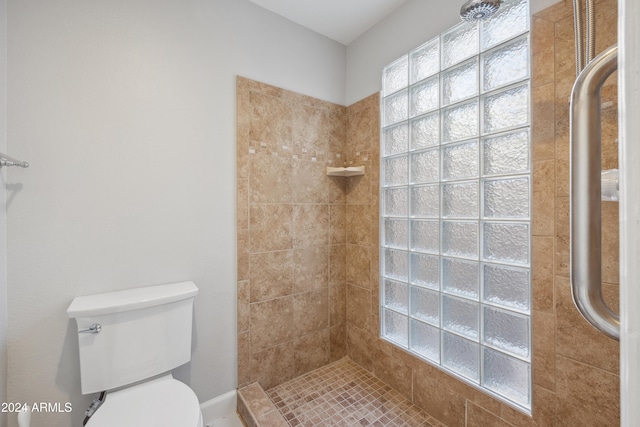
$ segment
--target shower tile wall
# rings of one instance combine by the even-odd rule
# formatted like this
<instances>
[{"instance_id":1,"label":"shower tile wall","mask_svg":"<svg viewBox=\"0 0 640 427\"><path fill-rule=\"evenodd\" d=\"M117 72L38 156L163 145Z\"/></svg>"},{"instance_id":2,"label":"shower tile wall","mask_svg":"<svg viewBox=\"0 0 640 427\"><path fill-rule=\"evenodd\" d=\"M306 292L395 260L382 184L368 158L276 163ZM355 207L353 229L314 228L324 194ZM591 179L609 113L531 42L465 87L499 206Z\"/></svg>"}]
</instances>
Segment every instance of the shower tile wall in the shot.
<instances>
[{"instance_id":1,"label":"shower tile wall","mask_svg":"<svg viewBox=\"0 0 640 427\"><path fill-rule=\"evenodd\" d=\"M357 363L369 371L373 372L372 363L374 344L373 337L379 336L379 311L377 302L379 295L379 162L380 96L376 94L347 107L347 147L349 163L355 165L365 165L365 176L349 180L346 199L347 207L347 310L347 347L350 357ZM395 376L391 378L379 377L401 392L411 385L409 380L399 372L394 372Z\"/></svg>"},{"instance_id":2,"label":"shower tile wall","mask_svg":"<svg viewBox=\"0 0 640 427\"><path fill-rule=\"evenodd\" d=\"M327 165L342 165L346 156L343 151L346 129L346 108L239 77L237 83L238 305L238 386L258 381L264 390L345 356L345 310L346 210L345 181L328 178L324 172Z\"/></svg>"},{"instance_id":3,"label":"shower tile wall","mask_svg":"<svg viewBox=\"0 0 640 427\"><path fill-rule=\"evenodd\" d=\"M597 332L583 320L572 303L569 274L569 133L568 101L575 75L572 2L566 1L537 14L533 22L537 37L534 47L534 98L536 102L534 117L534 205L537 226L533 231L535 265L541 268L534 268L534 345L536 357L534 361L534 383L555 393L557 425L619 425L619 344ZM619 267L618 262L618 203L602 202L603 226L603 288L605 300L614 310L618 310ZM617 86L615 73L607 82L602 94L603 110L602 128L603 132L602 169L617 168ZM601 0L596 5L597 38L596 53L617 42L617 0Z\"/></svg>"}]
</instances>

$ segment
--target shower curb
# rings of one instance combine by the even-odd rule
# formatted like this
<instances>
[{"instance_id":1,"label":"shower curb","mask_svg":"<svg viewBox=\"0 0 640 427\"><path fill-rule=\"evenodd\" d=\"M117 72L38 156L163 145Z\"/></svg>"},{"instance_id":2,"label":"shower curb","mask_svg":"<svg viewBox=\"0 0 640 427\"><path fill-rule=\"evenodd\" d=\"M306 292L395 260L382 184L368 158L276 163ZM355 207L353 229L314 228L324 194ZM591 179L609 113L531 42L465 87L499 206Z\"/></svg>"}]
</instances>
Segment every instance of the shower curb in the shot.
<instances>
[{"instance_id":1,"label":"shower curb","mask_svg":"<svg viewBox=\"0 0 640 427\"><path fill-rule=\"evenodd\" d=\"M237 402L237 412L246 427L289 427L289 425L274 405L259 383L255 382L237 390L238 397Z\"/></svg>"}]
</instances>

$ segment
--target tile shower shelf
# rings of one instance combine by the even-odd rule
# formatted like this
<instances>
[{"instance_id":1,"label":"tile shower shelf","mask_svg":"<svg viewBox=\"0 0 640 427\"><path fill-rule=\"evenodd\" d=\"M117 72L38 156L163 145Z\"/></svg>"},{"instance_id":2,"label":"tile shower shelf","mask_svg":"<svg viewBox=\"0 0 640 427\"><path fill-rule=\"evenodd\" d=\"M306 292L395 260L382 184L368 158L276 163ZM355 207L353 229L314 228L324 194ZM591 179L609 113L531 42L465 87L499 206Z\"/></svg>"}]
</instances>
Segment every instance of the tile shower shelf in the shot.
<instances>
[{"instance_id":1,"label":"tile shower shelf","mask_svg":"<svg viewBox=\"0 0 640 427\"><path fill-rule=\"evenodd\" d=\"M351 177L354 176L361 176L365 174L365 166L355 166L353 167L327 167L327 175L330 176Z\"/></svg>"}]
</instances>

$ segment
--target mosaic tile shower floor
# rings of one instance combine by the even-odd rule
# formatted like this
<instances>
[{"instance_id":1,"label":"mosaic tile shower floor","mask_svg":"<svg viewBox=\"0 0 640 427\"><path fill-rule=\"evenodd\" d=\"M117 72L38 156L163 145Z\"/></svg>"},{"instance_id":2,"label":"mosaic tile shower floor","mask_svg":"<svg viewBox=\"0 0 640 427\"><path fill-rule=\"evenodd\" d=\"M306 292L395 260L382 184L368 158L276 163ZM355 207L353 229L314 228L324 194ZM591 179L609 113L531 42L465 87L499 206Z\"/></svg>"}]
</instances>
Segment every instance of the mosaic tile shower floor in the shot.
<instances>
[{"instance_id":1,"label":"mosaic tile shower floor","mask_svg":"<svg viewBox=\"0 0 640 427\"><path fill-rule=\"evenodd\" d=\"M270 389L267 393L272 401L291 427L340 426L397 426L416 427L421 426L446 427L405 398L399 393L363 369L347 358L345 358Z\"/></svg>"}]
</instances>

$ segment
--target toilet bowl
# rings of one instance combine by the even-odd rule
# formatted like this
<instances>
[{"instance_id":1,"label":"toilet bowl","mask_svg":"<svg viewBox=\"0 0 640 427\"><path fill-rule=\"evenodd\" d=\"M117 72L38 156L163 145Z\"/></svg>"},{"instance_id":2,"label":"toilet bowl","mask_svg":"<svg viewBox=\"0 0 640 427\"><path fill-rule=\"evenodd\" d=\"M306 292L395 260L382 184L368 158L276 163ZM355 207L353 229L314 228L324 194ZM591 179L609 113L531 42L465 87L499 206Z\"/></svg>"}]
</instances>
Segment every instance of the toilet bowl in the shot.
<instances>
[{"instance_id":1,"label":"toilet bowl","mask_svg":"<svg viewBox=\"0 0 640 427\"><path fill-rule=\"evenodd\" d=\"M198 400L194 392L183 383L174 379L170 374L157 379L109 393L106 400L89 420L86 427L194 427L202 427L203 423Z\"/></svg>"},{"instance_id":2,"label":"toilet bowl","mask_svg":"<svg viewBox=\"0 0 640 427\"><path fill-rule=\"evenodd\" d=\"M173 378L171 370L190 361L193 311L193 301L199 290L192 281L172 284L147 287L87 296L76 297L67 310L68 317L77 319L81 385L83 394L105 392L102 402L85 423L87 427L202 427L203 421L197 396L187 385Z\"/></svg>"}]
</instances>

